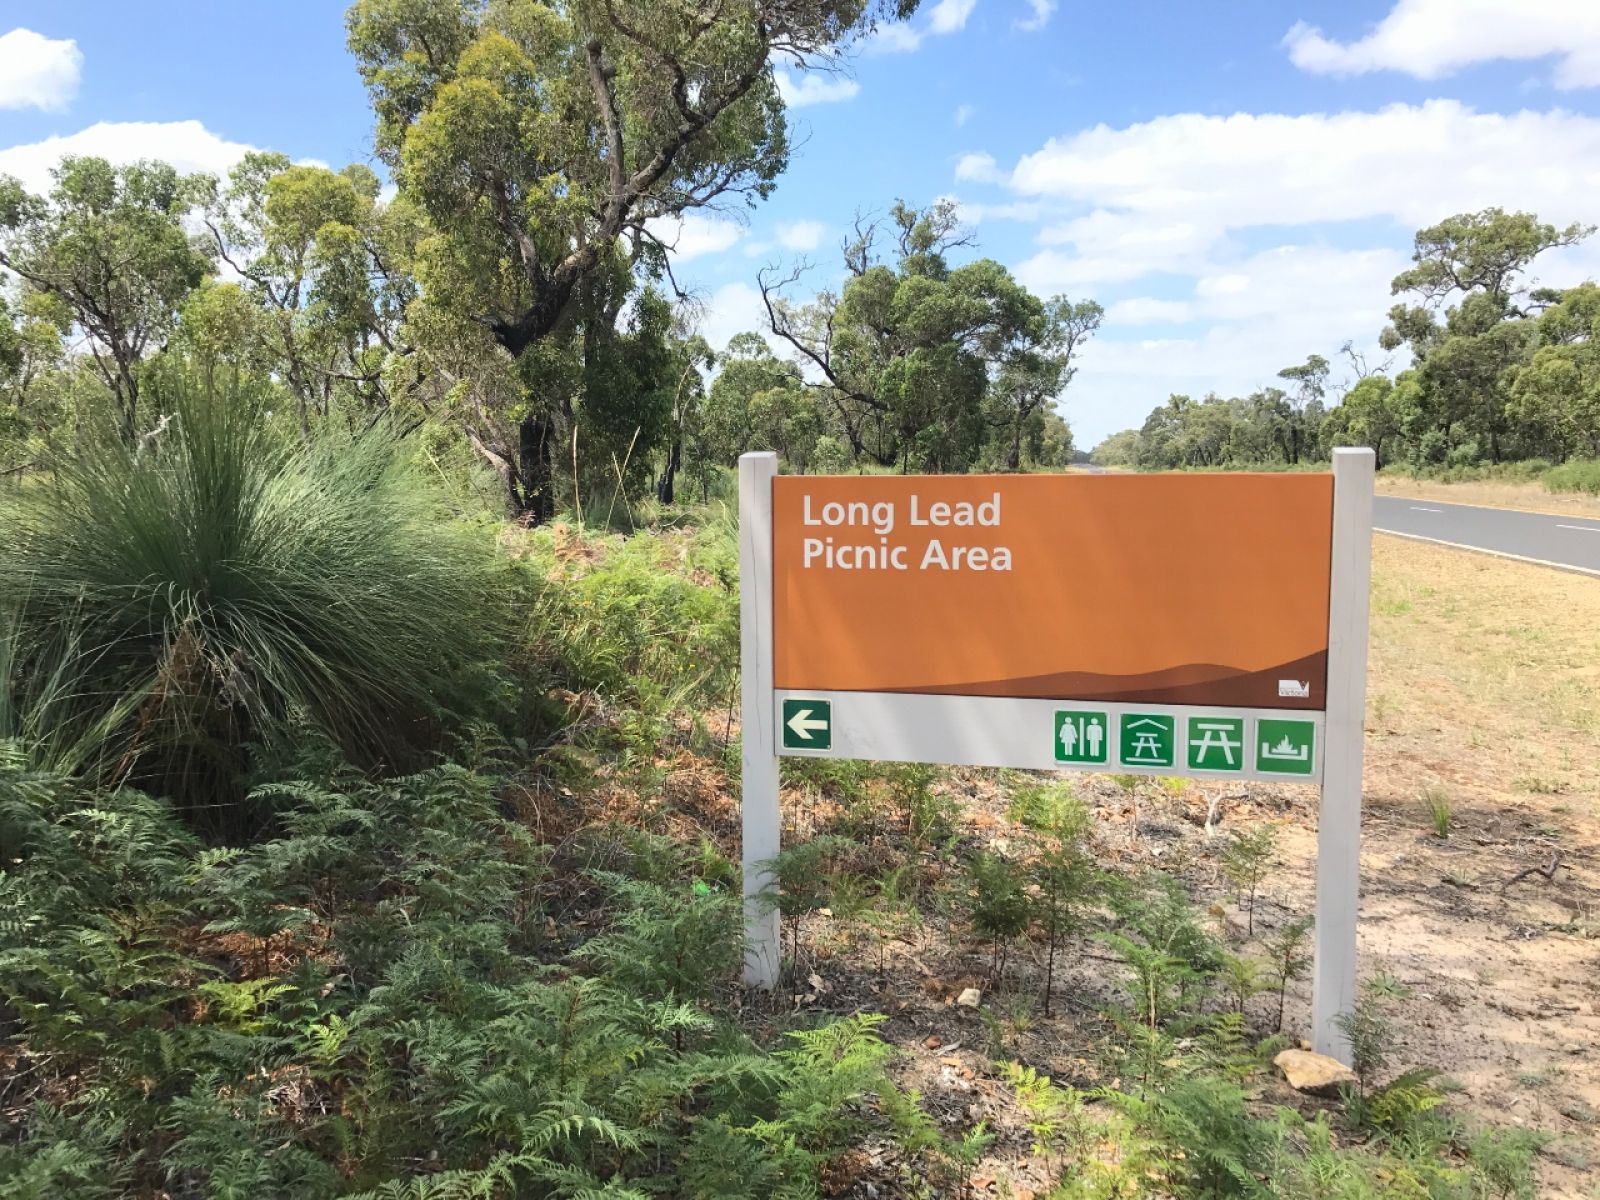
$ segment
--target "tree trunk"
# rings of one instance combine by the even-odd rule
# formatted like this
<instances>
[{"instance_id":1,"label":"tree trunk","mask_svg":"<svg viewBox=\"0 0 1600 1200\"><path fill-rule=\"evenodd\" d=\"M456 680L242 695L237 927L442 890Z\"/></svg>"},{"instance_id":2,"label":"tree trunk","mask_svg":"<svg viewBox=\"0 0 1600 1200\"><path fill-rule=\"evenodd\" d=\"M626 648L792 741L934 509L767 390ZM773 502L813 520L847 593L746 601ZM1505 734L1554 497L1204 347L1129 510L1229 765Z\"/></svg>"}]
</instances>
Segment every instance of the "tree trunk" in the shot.
<instances>
[{"instance_id":1,"label":"tree trunk","mask_svg":"<svg viewBox=\"0 0 1600 1200\"><path fill-rule=\"evenodd\" d=\"M662 505L674 503L675 485L675 476L681 465L681 457L682 445L681 440L675 439L669 451L665 466L657 485L657 498Z\"/></svg>"},{"instance_id":2,"label":"tree trunk","mask_svg":"<svg viewBox=\"0 0 1600 1200\"><path fill-rule=\"evenodd\" d=\"M540 524L553 518L555 511L554 447L555 431L553 418L543 416L529 416L524 418L519 427L519 470L522 495L522 517L531 524Z\"/></svg>"},{"instance_id":3,"label":"tree trunk","mask_svg":"<svg viewBox=\"0 0 1600 1200\"><path fill-rule=\"evenodd\" d=\"M1020 416L1013 426L1013 436L1007 458L1007 469L1013 472L1020 471L1022 428L1023 420Z\"/></svg>"}]
</instances>

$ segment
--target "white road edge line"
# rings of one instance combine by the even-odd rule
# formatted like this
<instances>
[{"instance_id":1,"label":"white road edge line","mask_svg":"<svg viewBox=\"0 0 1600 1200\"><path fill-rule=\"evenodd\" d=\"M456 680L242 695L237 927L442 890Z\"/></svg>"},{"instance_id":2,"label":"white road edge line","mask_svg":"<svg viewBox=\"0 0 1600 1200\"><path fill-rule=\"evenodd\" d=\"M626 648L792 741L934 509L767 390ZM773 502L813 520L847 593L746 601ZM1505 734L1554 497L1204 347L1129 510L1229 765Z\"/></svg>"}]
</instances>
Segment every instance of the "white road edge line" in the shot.
<instances>
[{"instance_id":1,"label":"white road edge line","mask_svg":"<svg viewBox=\"0 0 1600 1200\"><path fill-rule=\"evenodd\" d=\"M1425 542L1556 569L1600 578L1600 569L1590 568L1520 555L1420 535L1385 529L1375 525L1374 532Z\"/></svg>"},{"instance_id":2,"label":"white road edge line","mask_svg":"<svg viewBox=\"0 0 1600 1200\"><path fill-rule=\"evenodd\" d=\"M1424 507L1415 505L1410 505L1411 510L1437 514L1442 513L1442 509Z\"/></svg>"},{"instance_id":3,"label":"white road edge line","mask_svg":"<svg viewBox=\"0 0 1600 1200\"><path fill-rule=\"evenodd\" d=\"M1600 533L1600 526L1582 526L1558 523L1556 527L1559 528L1594 533Z\"/></svg>"}]
</instances>

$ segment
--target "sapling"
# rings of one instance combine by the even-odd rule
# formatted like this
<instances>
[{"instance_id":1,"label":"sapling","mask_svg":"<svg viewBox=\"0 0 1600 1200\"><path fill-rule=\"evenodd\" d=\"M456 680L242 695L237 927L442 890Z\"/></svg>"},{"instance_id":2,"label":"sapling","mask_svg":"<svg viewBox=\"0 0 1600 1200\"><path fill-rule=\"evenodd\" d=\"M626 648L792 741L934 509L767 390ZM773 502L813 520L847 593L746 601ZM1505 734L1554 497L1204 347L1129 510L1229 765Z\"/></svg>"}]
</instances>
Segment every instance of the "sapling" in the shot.
<instances>
[{"instance_id":1,"label":"sapling","mask_svg":"<svg viewBox=\"0 0 1600 1200\"><path fill-rule=\"evenodd\" d=\"M1241 956L1225 955L1219 977L1234 1005L1234 1011L1241 1015L1249 998L1264 990L1261 966L1256 961Z\"/></svg>"},{"instance_id":2,"label":"sapling","mask_svg":"<svg viewBox=\"0 0 1600 1200\"><path fill-rule=\"evenodd\" d=\"M1376 1078L1387 1068L1395 1043L1395 1031L1385 1012L1378 994L1368 987L1362 993L1352 1010L1338 1015L1334 1020L1348 1040L1350 1047L1350 1066L1357 1077L1360 1096L1364 1099Z\"/></svg>"},{"instance_id":3,"label":"sapling","mask_svg":"<svg viewBox=\"0 0 1600 1200\"><path fill-rule=\"evenodd\" d=\"M1235 833L1223 853L1222 872L1238 891L1241 902L1247 909L1247 936L1253 936L1254 905L1260 884L1275 861L1277 831L1273 825L1262 825Z\"/></svg>"},{"instance_id":4,"label":"sapling","mask_svg":"<svg viewBox=\"0 0 1600 1200\"><path fill-rule=\"evenodd\" d=\"M877 893L863 909L860 918L872 935L877 950L878 972L881 978L886 972L886 948L890 941L907 936L917 925L920 915L909 891L915 888L915 874L910 864L901 864L879 879Z\"/></svg>"},{"instance_id":5,"label":"sapling","mask_svg":"<svg viewBox=\"0 0 1600 1200\"><path fill-rule=\"evenodd\" d=\"M999 855L985 851L976 855L968 867L968 884L971 925L979 937L990 942L993 950L991 980L997 982L1003 975L1006 953L1011 941L1027 929L1030 918L1030 906L1020 873L1014 864Z\"/></svg>"},{"instance_id":6,"label":"sapling","mask_svg":"<svg viewBox=\"0 0 1600 1200\"><path fill-rule=\"evenodd\" d=\"M1087 847L1092 820L1082 802L1065 793L1053 795L1029 812L1029 822L1039 830L1036 854L1028 872L1037 892L1034 905L1037 918L1048 937L1048 951L1043 1011L1046 1017L1051 1015L1055 963L1061 942L1081 927L1083 909L1100 874Z\"/></svg>"},{"instance_id":7,"label":"sapling","mask_svg":"<svg viewBox=\"0 0 1600 1200\"><path fill-rule=\"evenodd\" d=\"M1307 945L1313 918L1306 916L1287 922L1266 940L1269 977L1275 981L1278 999L1275 1032L1282 1032L1287 988L1290 982L1300 980L1308 974L1312 961Z\"/></svg>"},{"instance_id":8,"label":"sapling","mask_svg":"<svg viewBox=\"0 0 1600 1200\"><path fill-rule=\"evenodd\" d=\"M847 844L835 837L824 835L785 849L768 864L777 881L777 895L770 899L789 928L791 948L791 966L797 977L800 971L799 948L799 927L803 916L828 905L836 878L831 868L835 857Z\"/></svg>"}]
</instances>

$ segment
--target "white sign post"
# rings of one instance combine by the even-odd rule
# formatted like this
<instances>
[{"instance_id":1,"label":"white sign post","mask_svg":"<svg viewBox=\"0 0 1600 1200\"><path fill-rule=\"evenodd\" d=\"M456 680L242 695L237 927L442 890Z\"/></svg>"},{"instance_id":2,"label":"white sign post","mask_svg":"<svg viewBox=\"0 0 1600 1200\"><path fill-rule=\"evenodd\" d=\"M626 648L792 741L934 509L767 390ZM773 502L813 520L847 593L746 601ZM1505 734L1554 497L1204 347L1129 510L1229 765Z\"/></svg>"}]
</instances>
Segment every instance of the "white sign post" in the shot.
<instances>
[{"instance_id":1,"label":"white sign post","mask_svg":"<svg viewBox=\"0 0 1600 1200\"><path fill-rule=\"evenodd\" d=\"M1047 770L1089 770L1162 776L1320 783L1312 1040L1317 1051L1344 1059L1350 1049L1336 1019L1353 1008L1356 990L1356 938L1374 454L1369 449L1336 449L1333 456L1331 555L1328 574L1326 695L1320 711L1306 681L1276 680L1283 707L1080 698L1035 692L1031 695L778 688L774 668L774 484L778 465L774 453L748 453L740 459L743 847L747 932L745 979L751 986L774 987L780 970L779 924L769 866L780 848L778 756L833 757ZM1274 551L1240 562L1240 579L1252 580ZM876 560L903 569L886 539ZM1151 578L1150 588L1167 586L1165 578Z\"/></svg>"},{"instance_id":2,"label":"white sign post","mask_svg":"<svg viewBox=\"0 0 1600 1200\"><path fill-rule=\"evenodd\" d=\"M746 931L745 982L768 990L777 984L780 967L780 918L775 902L775 882L768 866L780 850L779 766L775 741L773 665L773 552L772 485L777 473L777 455L771 451L743 454L739 466L740 544L742 800L742 857Z\"/></svg>"},{"instance_id":3,"label":"white sign post","mask_svg":"<svg viewBox=\"0 0 1600 1200\"><path fill-rule=\"evenodd\" d=\"M1361 821L1371 568L1371 546L1375 453L1369 449L1338 448L1333 451L1334 502L1329 615L1329 646L1325 745L1318 826L1313 983L1312 1043L1315 1050L1348 1063L1349 1042L1336 1020L1353 1009L1356 1000Z\"/></svg>"}]
</instances>

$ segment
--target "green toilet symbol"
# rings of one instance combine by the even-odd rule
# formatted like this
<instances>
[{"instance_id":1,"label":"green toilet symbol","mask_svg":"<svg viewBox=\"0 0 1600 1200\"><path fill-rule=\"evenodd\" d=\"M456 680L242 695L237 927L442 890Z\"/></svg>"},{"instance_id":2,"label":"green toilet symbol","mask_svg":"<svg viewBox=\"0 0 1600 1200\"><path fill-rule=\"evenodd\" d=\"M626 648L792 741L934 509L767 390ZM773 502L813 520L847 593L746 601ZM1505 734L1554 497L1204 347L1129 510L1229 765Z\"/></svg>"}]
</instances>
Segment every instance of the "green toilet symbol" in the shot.
<instances>
[{"instance_id":1,"label":"green toilet symbol","mask_svg":"<svg viewBox=\"0 0 1600 1200\"><path fill-rule=\"evenodd\" d=\"M1079 764L1104 764L1108 762L1111 737L1108 715L1105 711L1056 711L1054 726L1054 757L1057 762Z\"/></svg>"}]
</instances>

